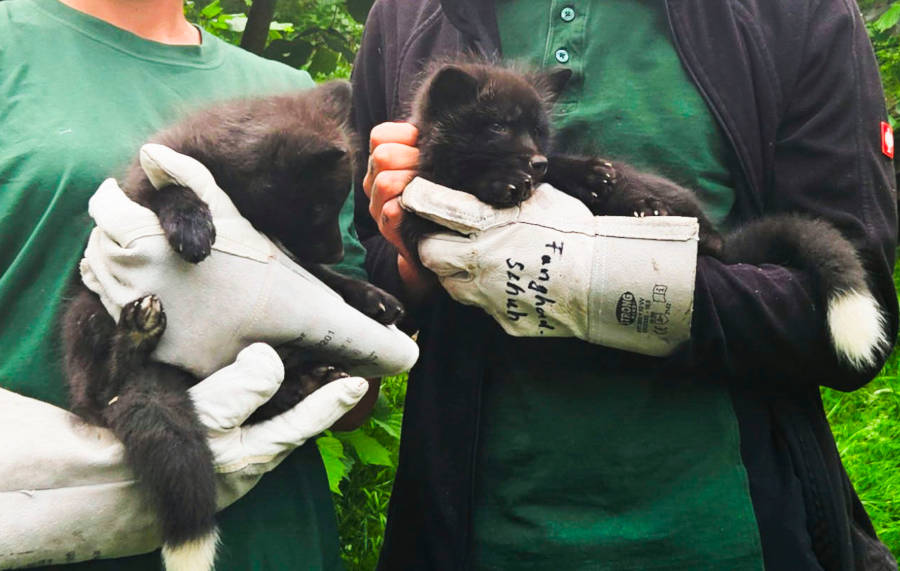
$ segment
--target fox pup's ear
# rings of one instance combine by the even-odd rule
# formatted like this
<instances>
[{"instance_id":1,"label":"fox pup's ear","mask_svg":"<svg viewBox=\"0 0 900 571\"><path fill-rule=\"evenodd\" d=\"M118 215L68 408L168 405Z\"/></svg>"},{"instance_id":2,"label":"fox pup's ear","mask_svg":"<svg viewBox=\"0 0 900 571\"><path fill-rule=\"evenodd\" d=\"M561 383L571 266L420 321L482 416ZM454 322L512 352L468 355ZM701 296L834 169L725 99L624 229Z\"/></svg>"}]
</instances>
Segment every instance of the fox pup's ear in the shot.
<instances>
[{"instance_id":1,"label":"fox pup's ear","mask_svg":"<svg viewBox=\"0 0 900 571\"><path fill-rule=\"evenodd\" d=\"M551 103L556 101L563 91L566 85L572 76L572 72L570 68L556 67L549 70L539 73L535 79L535 83L545 94Z\"/></svg>"},{"instance_id":2,"label":"fox pup's ear","mask_svg":"<svg viewBox=\"0 0 900 571\"><path fill-rule=\"evenodd\" d=\"M340 160L347 154L347 150L335 145L329 145L310 154L308 160L309 164L315 166L323 168L331 168L332 165Z\"/></svg>"},{"instance_id":3,"label":"fox pup's ear","mask_svg":"<svg viewBox=\"0 0 900 571\"><path fill-rule=\"evenodd\" d=\"M447 65L436 72L429 83L427 99L427 112L433 116L439 116L457 109L461 106L475 101L479 91L478 80L466 71L456 66Z\"/></svg>"},{"instance_id":4,"label":"fox pup's ear","mask_svg":"<svg viewBox=\"0 0 900 571\"><path fill-rule=\"evenodd\" d=\"M336 117L340 118L345 123L349 123L352 103L352 90L351 85L348 81L342 80L333 80L319 85L317 89L321 90L325 100L328 106Z\"/></svg>"}]
</instances>

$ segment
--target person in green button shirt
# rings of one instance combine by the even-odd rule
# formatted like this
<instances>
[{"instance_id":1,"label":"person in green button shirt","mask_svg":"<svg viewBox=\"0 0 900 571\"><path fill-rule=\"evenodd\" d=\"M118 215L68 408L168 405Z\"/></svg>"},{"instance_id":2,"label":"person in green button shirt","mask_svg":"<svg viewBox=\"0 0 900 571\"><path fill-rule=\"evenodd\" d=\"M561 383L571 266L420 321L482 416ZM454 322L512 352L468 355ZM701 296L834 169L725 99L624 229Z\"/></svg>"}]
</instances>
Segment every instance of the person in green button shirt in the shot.
<instances>
[{"instance_id":1,"label":"person in green button shirt","mask_svg":"<svg viewBox=\"0 0 900 571\"><path fill-rule=\"evenodd\" d=\"M219 40L185 21L181 0L11 0L0 2L0 324L0 387L9 398L27 397L22 411L41 402L63 408L66 402L57 321L65 295L92 226L87 215L88 199L102 181L127 166L146 137L185 112L214 100L306 88L314 84L307 73L258 57ZM272 569L333 569L341 568L334 512L322 462L314 442L295 451L239 501L220 514L222 546L216 568L223 570ZM364 279L361 249L350 228L351 198L343 215L345 258L339 269ZM159 553L76 564L71 569L159 569ZM110 556L75 545L58 559L29 561L30 566ZM88 481L92 470L103 471L99 457L90 465L69 467ZM4 513L0 528L11 532L21 514ZM343 421L345 428L362 419L366 407L359 407ZM124 527L111 512L110 532ZM62 443L80 434L75 432L57 437ZM374 385L365 401L370 406L377 389ZM0 555L0 567L14 548ZM22 494L14 489L3 488L3 494ZM250 371L248 377L270 374Z\"/></svg>"},{"instance_id":2,"label":"person in green button shirt","mask_svg":"<svg viewBox=\"0 0 900 571\"><path fill-rule=\"evenodd\" d=\"M422 351L409 379L400 456L380 563L382 569L730 569L814 570L896 569L896 562L878 538L844 471L820 403L819 385L853 391L876 375L886 354L857 369L839 361L830 347L822 305L804 273L783 265L727 265L702 254L681 269L695 272L692 322L685 342L662 357L608 348L573 327L570 338L542 339L520 327L515 338L503 318L508 296L489 296L511 280L503 263L527 248L523 217L536 228L533 204L506 216L507 226L488 231L474 226L493 215L466 202L431 211L472 233L424 240L418 251L426 265L439 271L440 282L411 263L397 230L404 215L399 198L415 173L417 128L405 122L424 64L468 52L487 58L519 61L535 68L568 67L574 74L556 103L554 121L560 147L598 152L670 178L695 191L709 216L725 229L766 214L800 212L834 222L862 253L890 340L897 330L897 300L891 278L897 227L890 156L882 151L882 124L887 121L877 67L857 6L844 1L564 0L426 0L413 6L402 0L378 0L370 13L353 73L356 126L370 141L369 169L358 172L356 223L372 281L406 300ZM557 310L614 294L586 277L557 285ZM548 244L571 239L570 207L541 194L548 221L540 231ZM580 251L584 265L598 273L618 252L606 245L608 257ZM565 315L569 322L590 321L577 311Z\"/></svg>"}]
</instances>

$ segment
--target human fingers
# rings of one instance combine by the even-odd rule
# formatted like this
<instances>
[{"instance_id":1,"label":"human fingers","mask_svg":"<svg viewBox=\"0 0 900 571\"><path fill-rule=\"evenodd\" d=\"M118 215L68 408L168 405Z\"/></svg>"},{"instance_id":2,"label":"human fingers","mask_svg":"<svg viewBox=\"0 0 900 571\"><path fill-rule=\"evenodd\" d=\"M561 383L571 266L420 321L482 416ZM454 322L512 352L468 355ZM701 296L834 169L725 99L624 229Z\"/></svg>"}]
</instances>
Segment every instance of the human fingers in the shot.
<instances>
[{"instance_id":1,"label":"human fingers","mask_svg":"<svg viewBox=\"0 0 900 571\"><path fill-rule=\"evenodd\" d=\"M419 152L416 147L394 142L385 142L374 148L369 157L368 169L363 181L363 189L367 196L371 196L374 181L380 173L388 171L417 169Z\"/></svg>"},{"instance_id":2,"label":"human fingers","mask_svg":"<svg viewBox=\"0 0 900 571\"><path fill-rule=\"evenodd\" d=\"M376 177L373 187L369 210L381 233L389 242L401 249L403 248L400 232L400 228L404 215L399 199L407 183L415 177L415 171L407 170L385 171Z\"/></svg>"},{"instance_id":3,"label":"human fingers","mask_svg":"<svg viewBox=\"0 0 900 571\"><path fill-rule=\"evenodd\" d=\"M411 146L415 146L418 138L418 130L413 124L405 122L384 122L372 128L370 132L370 142L369 151L371 152L378 146L385 143L398 143Z\"/></svg>"},{"instance_id":4,"label":"human fingers","mask_svg":"<svg viewBox=\"0 0 900 571\"><path fill-rule=\"evenodd\" d=\"M284 369L281 359L272 347L263 343L255 343L241 350L233 364L226 366L192 387L189 391L194 402L198 417L206 427L215 430L226 430L241 425L256 409L267 401L279 388L284 376Z\"/></svg>"},{"instance_id":5,"label":"human fingers","mask_svg":"<svg viewBox=\"0 0 900 571\"><path fill-rule=\"evenodd\" d=\"M310 438L329 428L348 411L354 407L365 394L369 385L362 377L348 377L335 380L316 390L291 409L272 418L255 425L244 427L243 434L243 443L248 456L268 457L274 456L302 444Z\"/></svg>"}]
</instances>

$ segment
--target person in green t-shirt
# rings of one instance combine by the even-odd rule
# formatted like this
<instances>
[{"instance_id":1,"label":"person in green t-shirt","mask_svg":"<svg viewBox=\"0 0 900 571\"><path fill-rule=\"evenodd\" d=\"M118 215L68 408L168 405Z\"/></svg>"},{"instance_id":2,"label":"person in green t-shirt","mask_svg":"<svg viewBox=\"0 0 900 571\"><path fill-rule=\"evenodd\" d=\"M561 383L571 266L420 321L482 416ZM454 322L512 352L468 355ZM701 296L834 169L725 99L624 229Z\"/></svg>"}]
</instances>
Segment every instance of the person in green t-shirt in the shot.
<instances>
[{"instance_id":1,"label":"person in green t-shirt","mask_svg":"<svg viewBox=\"0 0 900 571\"><path fill-rule=\"evenodd\" d=\"M95 435L100 449L87 458L74 453L48 457L40 443L84 442L86 433L60 416L66 400L57 319L92 225L87 215L88 199L105 177L114 175L128 164L146 137L187 111L216 100L312 87L309 74L256 56L225 43L186 21L181 0L8 0L0 3L0 268L0 386L4 418L24 422L13 449L23 468L5 464L0 471L16 476L3 479L1 499L33 498L33 504L19 504L22 513L7 510L0 517L0 566L72 563L88 559L100 560L72 565L73 569L157 569L161 565L158 552L121 560L106 557L140 554L154 548L151 521L126 508L134 504L136 491L122 492L128 478L108 436ZM246 476L226 502L248 495L220 513L221 547L216 569L337 569L340 565L335 517L324 469L314 442L295 451L263 478ZM14 538L23 528L16 520L66 502L28 479L35 474L63 489L69 473L98 495L107 484L111 502L84 499L82 508L96 507L84 531L72 526L71 542L44 546L51 555L26 554ZM218 377L203 406L229 418L249 389L233 382L235 375L273 383L272 356L250 353ZM364 279L361 249L350 227L352 197L343 210L345 257L338 270ZM324 407L332 413L346 410L347 396L332 395ZM363 417L366 406L359 406L340 421L346 429ZM30 420L47 419L37 433L27 432ZM72 525L70 511L56 514L60 526ZM284 453L303 440L296 435L285 441ZM378 388L374 383L363 401L370 407ZM102 550L86 538L103 535ZM32 488L49 494L22 494Z\"/></svg>"}]
</instances>

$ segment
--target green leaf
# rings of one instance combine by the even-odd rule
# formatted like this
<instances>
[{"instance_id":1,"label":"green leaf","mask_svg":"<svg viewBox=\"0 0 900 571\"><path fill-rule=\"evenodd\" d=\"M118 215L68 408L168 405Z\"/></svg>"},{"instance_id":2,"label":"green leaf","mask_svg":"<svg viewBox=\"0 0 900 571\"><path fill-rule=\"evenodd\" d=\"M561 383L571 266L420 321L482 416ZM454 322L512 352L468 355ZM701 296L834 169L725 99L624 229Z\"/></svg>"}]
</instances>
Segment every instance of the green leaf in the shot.
<instances>
[{"instance_id":1,"label":"green leaf","mask_svg":"<svg viewBox=\"0 0 900 571\"><path fill-rule=\"evenodd\" d=\"M200 13L201 17L211 19L219 15L224 9L220 6L220 0L215 0L209 4L202 9Z\"/></svg>"},{"instance_id":2,"label":"green leaf","mask_svg":"<svg viewBox=\"0 0 900 571\"><path fill-rule=\"evenodd\" d=\"M878 32L884 32L896 26L900 20L900 3L895 3L889 8L876 20L871 25L871 27Z\"/></svg>"},{"instance_id":3,"label":"green leaf","mask_svg":"<svg viewBox=\"0 0 900 571\"><path fill-rule=\"evenodd\" d=\"M263 57L279 61L296 68L300 68L307 63L313 50L312 44L302 39L296 39L289 41L281 39L276 39L271 42L262 53Z\"/></svg>"},{"instance_id":4,"label":"green leaf","mask_svg":"<svg viewBox=\"0 0 900 571\"><path fill-rule=\"evenodd\" d=\"M372 416L371 421L376 425L383 429L386 433L395 439L399 439L402 425L402 413L398 413L392 415L386 419L383 420Z\"/></svg>"},{"instance_id":5,"label":"green leaf","mask_svg":"<svg viewBox=\"0 0 900 571\"><path fill-rule=\"evenodd\" d=\"M382 445L375 439L367 434L362 429L358 429L350 432L340 434L340 439L351 446L354 450L362 463L368 465L372 464L376 465L392 467L393 463L390 456L390 451Z\"/></svg>"},{"instance_id":6,"label":"green leaf","mask_svg":"<svg viewBox=\"0 0 900 571\"><path fill-rule=\"evenodd\" d=\"M283 22L273 21L270 25L270 30L282 32L292 32L294 28L294 24L290 22Z\"/></svg>"},{"instance_id":7,"label":"green leaf","mask_svg":"<svg viewBox=\"0 0 900 571\"><path fill-rule=\"evenodd\" d=\"M326 75L332 73L336 67L339 58L339 54L325 47L319 47L313 55L308 68L309 73L314 76L321 74Z\"/></svg>"},{"instance_id":8,"label":"green leaf","mask_svg":"<svg viewBox=\"0 0 900 571\"><path fill-rule=\"evenodd\" d=\"M322 30L323 37L326 45L330 49L341 54L346 61L352 62L355 56L355 52L348 43L348 39L336 31L334 30Z\"/></svg>"},{"instance_id":9,"label":"green leaf","mask_svg":"<svg viewBox=\"0 0 900 571\"><path fill-rule=\"evenodd\" d=\"M360 23L365 23L369 10L373 4L373 0L346 0L346 5L347 11L353 19Z\"/></svg>"},{"instance_id":10,"label":"green leaf","mask_svg":"<svg viewBox=\"0 0 900 571\"><path fill-rule=\"evenodd\" d=\"M343 446L340 440L330 435L318 437L316 442L326 470L330 490L335 494L342 495L339 486L342 479L346 476L349 471L349 467L345 460L345 454Z\"/></svg>"}]
</instances>

